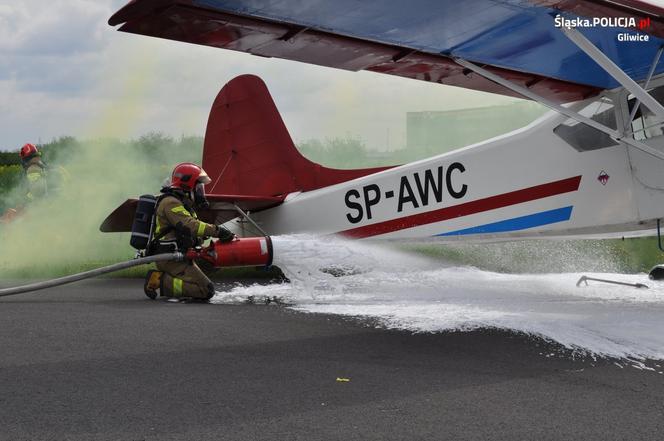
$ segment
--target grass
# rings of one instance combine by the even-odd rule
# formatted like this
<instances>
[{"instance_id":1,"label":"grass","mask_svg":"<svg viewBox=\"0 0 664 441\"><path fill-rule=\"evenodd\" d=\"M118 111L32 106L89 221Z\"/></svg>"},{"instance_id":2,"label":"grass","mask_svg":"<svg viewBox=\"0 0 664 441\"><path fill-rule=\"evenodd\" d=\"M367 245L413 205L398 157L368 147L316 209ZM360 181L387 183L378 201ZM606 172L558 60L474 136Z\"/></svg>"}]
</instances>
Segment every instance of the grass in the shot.
<instances>
[{"instance_id":1,"label":"grass","mask_svg":"<svg viewBox=\"0 0 664 441\"><path fill-rule=\"evenodd\" d=\"M635 273L648 272L653 266L664 262L664 254L658 248L656 238L637 238L621 240L529 241L486 244L463 244L443 245L434 243L403 245L403 249L446 262L462 265L468 265L491 271L506 273L538 273L561 272L610 272Z\"/></svg>"}]
</instances>

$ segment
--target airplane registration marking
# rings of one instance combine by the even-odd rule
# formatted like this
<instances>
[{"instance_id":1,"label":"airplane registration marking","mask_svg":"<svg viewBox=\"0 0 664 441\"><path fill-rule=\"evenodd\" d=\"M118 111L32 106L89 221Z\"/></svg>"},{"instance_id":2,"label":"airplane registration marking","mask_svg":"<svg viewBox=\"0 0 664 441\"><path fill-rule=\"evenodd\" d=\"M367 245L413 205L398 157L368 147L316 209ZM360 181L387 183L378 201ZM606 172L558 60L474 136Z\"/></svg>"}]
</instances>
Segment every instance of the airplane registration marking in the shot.
<instances>
[{"instance_id":1,"label":"airplane registration marking","mask_svg":"<svg viewBox=\"0 0 664 441\"><path fill-rule=\"evenodd\" d=\"M388 233L400 230L465 216L549 197L579 190L582 175L573 177L485 198L429 211L354 228L340 232L342 235L353 238L364 238Z\"/></svg>"},{"instance_id":2,"label":"airplane registration marking","mask_svg":"<svg viewBox=\"0 0 664 441\"><path fill-rule=\"evenodd\" d=\"M408 204L414 208L427 207L430 203L441 203L445 194L455 199L460 199L464 197L468 189L466 184L458 184L454 178L467 171L465 166L459 162L455 162L446 167L446 171L442 165L432 169L428 169L421 173L417 172L401 176L399 182L397 209L397 213L401 213ZM372 208L380 202L384 193L384 199L391 199L395 197L395 190L382 191L378 184L370 184L362 187L361 191L357 189L352 189L346 192L345 197L346 207L351 210L345 215L349 222L353 224L361 222L365 218L370 221L373 216Z\"/></svg>"}]
</instances>

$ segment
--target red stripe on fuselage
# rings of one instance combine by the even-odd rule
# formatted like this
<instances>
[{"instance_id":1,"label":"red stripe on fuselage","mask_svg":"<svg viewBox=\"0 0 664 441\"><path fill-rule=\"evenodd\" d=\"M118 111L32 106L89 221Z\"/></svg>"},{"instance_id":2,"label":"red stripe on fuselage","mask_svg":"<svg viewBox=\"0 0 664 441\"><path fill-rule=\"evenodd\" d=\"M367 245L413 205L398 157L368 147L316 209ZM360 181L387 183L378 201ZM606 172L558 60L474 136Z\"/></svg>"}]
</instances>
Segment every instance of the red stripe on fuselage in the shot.
<instances>
[{"instance_id":1,"label":"red stripe on fuselage","mask_svg":"<svg viewBox=\"0 0 664 441\"><path fill-rule=\"evenodd\" d=\"M345 236L353 238L364 238L437 222L469 215L548 197L578 190L580 184L581 176L569 178L490 197L426 212L347 230L340 233Z\"/></svg>"}]
</instances>

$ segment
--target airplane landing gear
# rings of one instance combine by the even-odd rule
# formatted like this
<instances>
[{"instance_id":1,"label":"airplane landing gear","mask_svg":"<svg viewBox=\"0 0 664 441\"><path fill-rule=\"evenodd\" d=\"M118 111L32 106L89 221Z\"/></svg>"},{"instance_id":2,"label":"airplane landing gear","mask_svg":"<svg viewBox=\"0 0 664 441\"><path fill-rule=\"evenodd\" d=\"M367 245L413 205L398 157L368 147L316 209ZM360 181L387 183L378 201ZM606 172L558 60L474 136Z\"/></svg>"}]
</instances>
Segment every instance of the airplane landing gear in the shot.
<instances>
[{"instance_id":1,"label":"airplane landing gear","mask_svg":"<svg viewBox=\"0 0 664 441\"><path fill-rule=\"evenodd\" d=\"M650 271L649 274L649 278L652 280L664 280L664 264L654 266Z\"/></svg>"}]
</instances>

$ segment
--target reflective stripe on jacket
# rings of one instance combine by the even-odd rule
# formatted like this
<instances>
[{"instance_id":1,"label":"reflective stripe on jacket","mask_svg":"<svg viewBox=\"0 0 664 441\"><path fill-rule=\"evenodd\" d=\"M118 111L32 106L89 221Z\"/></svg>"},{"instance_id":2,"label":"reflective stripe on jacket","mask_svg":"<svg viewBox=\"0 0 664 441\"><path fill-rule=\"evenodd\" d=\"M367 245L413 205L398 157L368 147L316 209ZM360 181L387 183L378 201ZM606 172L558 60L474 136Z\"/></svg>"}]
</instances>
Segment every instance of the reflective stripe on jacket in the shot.
<instances>
[{"instance_id":1,"label":"reflective stripe on jacket","mask_svg":"<svg viewBox=\"0 0 664 441\"><path fill-rule=\"evenodd\" d=\"M29 200L34 200L35 198L39 198L47 194L47 183L44 169L40 164L39 158L35 158L30 163L26 170L27 191L26 196Z\"/></svg>"},{"instance_id":2,"label":"reflective stripe on jacket","mask_svg":"<svg viewBox=\"0 0 664 441\"><path fill-rule=\"evenodd\" d=\"M162 231L169 227L174 227L179 223L191 232L192 236L200 238L216 236L218 227L198 220L196 213L192 210L188 210L184 205L177 197L168 195L160 201L156 211L155 232L155 236L159 236ZM171 241L176 239L175 231L171 230L160 239L163 241Z\"/></svg>"}]
</instances>

